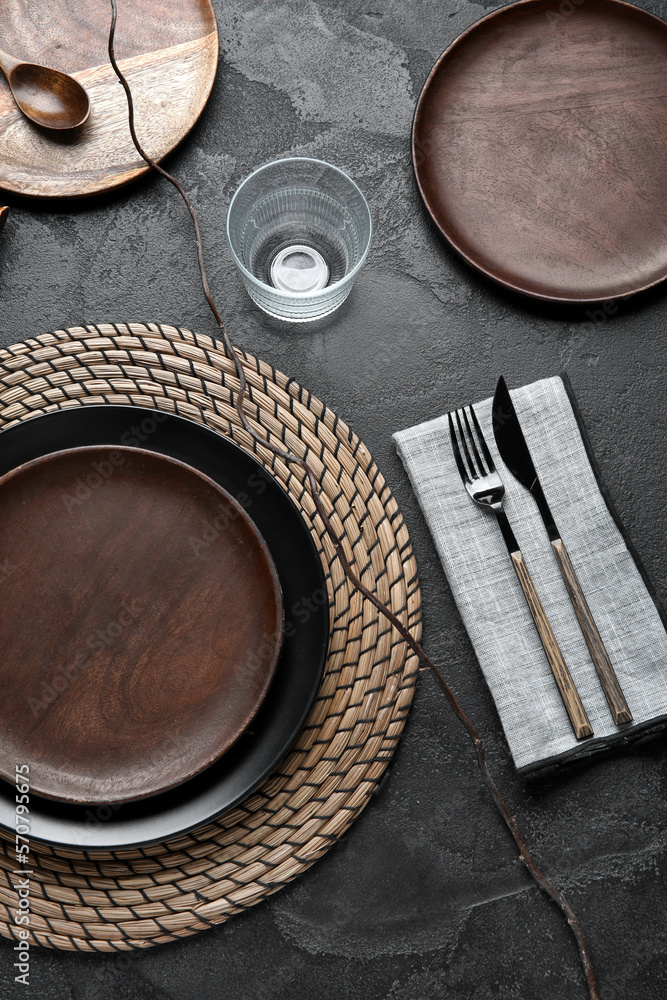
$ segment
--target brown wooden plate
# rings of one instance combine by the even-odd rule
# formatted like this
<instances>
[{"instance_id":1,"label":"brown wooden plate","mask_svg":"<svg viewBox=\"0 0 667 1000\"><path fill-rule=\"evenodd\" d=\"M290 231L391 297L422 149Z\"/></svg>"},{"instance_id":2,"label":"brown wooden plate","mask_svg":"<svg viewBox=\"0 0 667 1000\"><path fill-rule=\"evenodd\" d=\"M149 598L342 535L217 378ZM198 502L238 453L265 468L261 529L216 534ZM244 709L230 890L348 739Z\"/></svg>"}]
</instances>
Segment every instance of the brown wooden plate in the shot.
<instances>
[{"instance_id":1,"label":"brown wooden plate","mask_svg":"<svg viewBox=\"0 0 667 1000\"><path fill-rule=\"evenodd\" d=\"M68 407L20 421L0 433L0 477L37 458L76 446L115 446L122 444L146 449L193 466L242 503L268 545L279 578L286 618L282 647L276 671L258 713L236 743L214 763L192 779L157 795L113 805L88 806L53 800L36 795L30 797L30 840L43 843L75 846L77 850L116 850L134 845L168 841L191 829L203 826L241 802L273 772L307 724L307 718L320 687L329 645L330 612L323 565L308 520L283 488L279 478L229 438L196 421L174 414L132 405L105 404ZM0 827L13 833L16 821L16 785L0 779Z\"/></svg>"},{"instance_id":2,"label":"brown wooden plate","mask_svg":"<svg viewBox=\"0 0 667 1000\"><path fill-rule=\"evenodd\" d=\"M52 134L29 123L17 109L4 77L0 78L0 186L15 193L47 197L83 196L117 187L149 169L137 153L130 137L126 97L110 65L107 49L111 10L108 0L79 0L75 5L56 0L17 0L0 4L0 35L3 49L15 57L47 65L73 75L88 91L92 107L89 120L72 134ZM166 7L155 0L119 0L115 48L118 61L131 86L135 107L137 133L148 154L159 161L181 142L197 121L207 101L215 78L218 58L217 22L210 0L170 0Z\"/></svg>"},{"instance_id":3,"label":"brown wooden plate","mask_svg":"<svg viewBox=\"0 0 667 1000\"><path fill-rule=\"evenodd\" d=\"M2 599L0 603L0 774L13 783L16 765L29 765L31 791L63 801L94 803L126 801L157 793L186 781L223 755L246 729L260 706L275 670L282 640L283 610L278 578L266 545L240 504L205 475L172 458L135 448L84 447L51 454L24 465L0 478L0 552L2 556Z\"/></svg>"},{"instance_id":4,"label":"brown wooden plate","mask_svg":"<svg viewBox=\"0 0 667 1000\"><path fill-rule=\"evenodd\" d=\"M459 37L438 60L424 87L417 106L413 128L413 160L418 184L428 211L445 237L465 260L499 283L534 297L567 302L589 302L628 296L658 283L667 276L667 176L664 165L667 136L667 24L654 15L619 0L525 0L489 14Z\"/></svg>"}]
</instances>

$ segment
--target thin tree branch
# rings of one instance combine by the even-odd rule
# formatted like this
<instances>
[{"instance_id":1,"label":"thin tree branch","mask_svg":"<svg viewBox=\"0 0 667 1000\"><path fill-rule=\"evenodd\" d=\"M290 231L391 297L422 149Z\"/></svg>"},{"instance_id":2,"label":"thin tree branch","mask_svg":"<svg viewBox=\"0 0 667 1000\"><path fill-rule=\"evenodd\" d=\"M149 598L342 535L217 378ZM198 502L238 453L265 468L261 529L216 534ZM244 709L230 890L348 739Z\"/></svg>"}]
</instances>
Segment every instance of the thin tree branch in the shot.
<instances>
[{"instance_id":1,"label":"thin tree branch","mask_svg":"<svg viewBox=\"0 0 667 1000\"><path fill-rule=\"evenodd\" d=\"M114 50L114 43L117 15L117 1L110 0L112 12L108 46L110 62L127 96L129 126L132 140L138 152L147 164L175 187L186 205L194 225L200 274L204 295L219 328L226 353L235 366L239 384L235 405L242 426L257 443L288 463L299 466L305 473L314 504L346 575L354 587L392 624L419 659L423 669L430 671L443 691L456 716L466 730L473 744L482 778L514 840L521 860L538 886L553 899L563 912L575 937L588 988L590 1000L600 1000L595 976L582 926L574 911L564 896L541 871L533 860L519 826L506 804L488 768L485 751L476 728L466 714L440 671L396 615L369 590L354 573L322 502L314 473L306 460L277 446L266 437L257 433L246 416L243 405L247 389L247 383L241 357L233 345L230 336L211 295L204 258L200 224L197 213L188 195L177 179L146 153L136 134L133 98L129 85L117 63Z\"/></svg>"}]
</instances>

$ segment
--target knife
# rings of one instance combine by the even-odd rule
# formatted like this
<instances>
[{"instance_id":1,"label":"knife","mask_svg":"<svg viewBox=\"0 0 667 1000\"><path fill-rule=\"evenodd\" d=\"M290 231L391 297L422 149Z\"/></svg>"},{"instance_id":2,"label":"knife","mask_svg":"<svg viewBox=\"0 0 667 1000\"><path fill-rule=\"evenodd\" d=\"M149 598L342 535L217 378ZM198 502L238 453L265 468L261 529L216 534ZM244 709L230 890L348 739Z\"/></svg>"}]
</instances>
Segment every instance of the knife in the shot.
<instances>
[{"instance_id":1,"label":"knife","mask_svg":"<svg viewBox=\"0 0 667 1000\"><path fill-rule=\"evenodd\" d=\"M591 613L539 480L505 380L501 375L496 388L492 409L494 437L502 459L511 473L532 495L538 507L568 592L613 718L616 725L631 722L633 718L610 660Z\"/></svg>"}]
</instances>

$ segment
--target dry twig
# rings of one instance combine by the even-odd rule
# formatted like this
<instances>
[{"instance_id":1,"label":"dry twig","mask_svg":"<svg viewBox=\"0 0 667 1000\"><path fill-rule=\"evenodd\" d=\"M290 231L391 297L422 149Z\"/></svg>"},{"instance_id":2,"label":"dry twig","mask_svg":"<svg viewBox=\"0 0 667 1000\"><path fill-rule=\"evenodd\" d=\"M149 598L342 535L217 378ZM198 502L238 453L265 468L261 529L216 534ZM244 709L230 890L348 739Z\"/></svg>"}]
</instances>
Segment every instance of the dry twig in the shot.
<instances>
[{"instance_id":1,"label":"dry twig","mask_svg":"<svg viewBox=\"0 0 667 1000\"><path fill-rule=\"evenodd\" d=\"M358 578L352 569L323 505L314 473L305 459L278 447L266 437L257 434L244 412L244 402L247 386L242 360L235 348L211 294L205 264L199 219L193 204L180 182L145 152L136 134L133 101L130 88L115 59L114 42L117 12L117 0L111 0L112 15L108 47L110 62L127 96L129 124L132 140L138 152L147 164L174 186L186 204L194 225L203 292L219 328L226 354L234 363L239 382L239 389L236 400L236 409L242 425L249 435L262 446L287 462L302 468L306 476L315 506L327 534L331 540L346 575L352 584L396 629L420 660L422 668L430 671L442 689L452 709L472 740L482 778L489 790L494 801L518 848L519 857L539 887L553 899L563 912L575 936L588 987L590 1000L600 1000L595 976L582 926L574 911L563 895L540 870L533 860L518 824L505 802L489 770L483 745L475 727L464 711L439 670L395 614L380 601Z\"/></svg>"}]
</instances>

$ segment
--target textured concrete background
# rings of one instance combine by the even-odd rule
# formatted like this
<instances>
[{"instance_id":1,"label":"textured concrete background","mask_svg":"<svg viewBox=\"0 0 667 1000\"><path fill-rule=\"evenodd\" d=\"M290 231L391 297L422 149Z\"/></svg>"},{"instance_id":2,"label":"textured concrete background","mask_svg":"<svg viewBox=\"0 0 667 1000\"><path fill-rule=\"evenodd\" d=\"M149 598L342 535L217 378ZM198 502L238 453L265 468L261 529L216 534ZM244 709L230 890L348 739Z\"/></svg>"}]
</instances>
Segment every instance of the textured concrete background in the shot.
<instances>
[{"instance_id":1,"label":"textured concrete background","mask_svg":"<svg viewBox=\"0 0 667 1000\"><path fill-rule=\"evenodd\" d=\"M585 924L604 1000L663 1000L667 992L667 757L664 737L530 784L515 776L498 722L413 495L390 442L392 431L490 393L501 370L512 385L568 370L606 482L663 601L667 596L664 443L666 433L664 291L627 304L605 322L508 296L481 279L452 255L428 224L413 182L409 151L410 120L421 85L438 54L466 27L496 5L453 0L214 0L220 28L222 56L215 92L197 128L168 163L194 197L202 218L212 286L236 342L297 378L347 420L369 446L399 501L414 541L423 590L426 644L485 738L492 767L543 868L567 894ZM296 882L246 915L186 941L127 956L81 956L41 950L33 954L30 988L13 985L11 946L1 941L0 995L10 1000L28 995L44 1000L432 1000L583 1000L586 993L573 939L560 914L530 883L479 779L471 748L430 678L423 677L390 777L342 843ZM151 177L115 195L68 205L11 200L12 213L0 243L0 337L3 344L82 322L157 320L215 333L199 288L194 251L182 206L171 188ZM345 315L321 333L279 333L266 326L243 291L226 250L223 221L231 194L244 176L264 161L291 154L312 154L332 161L355 177L370 200L376 228L374 245ZM645 3L650 10L666 12L664 3Z\"/></svg>"}]
</instances>

